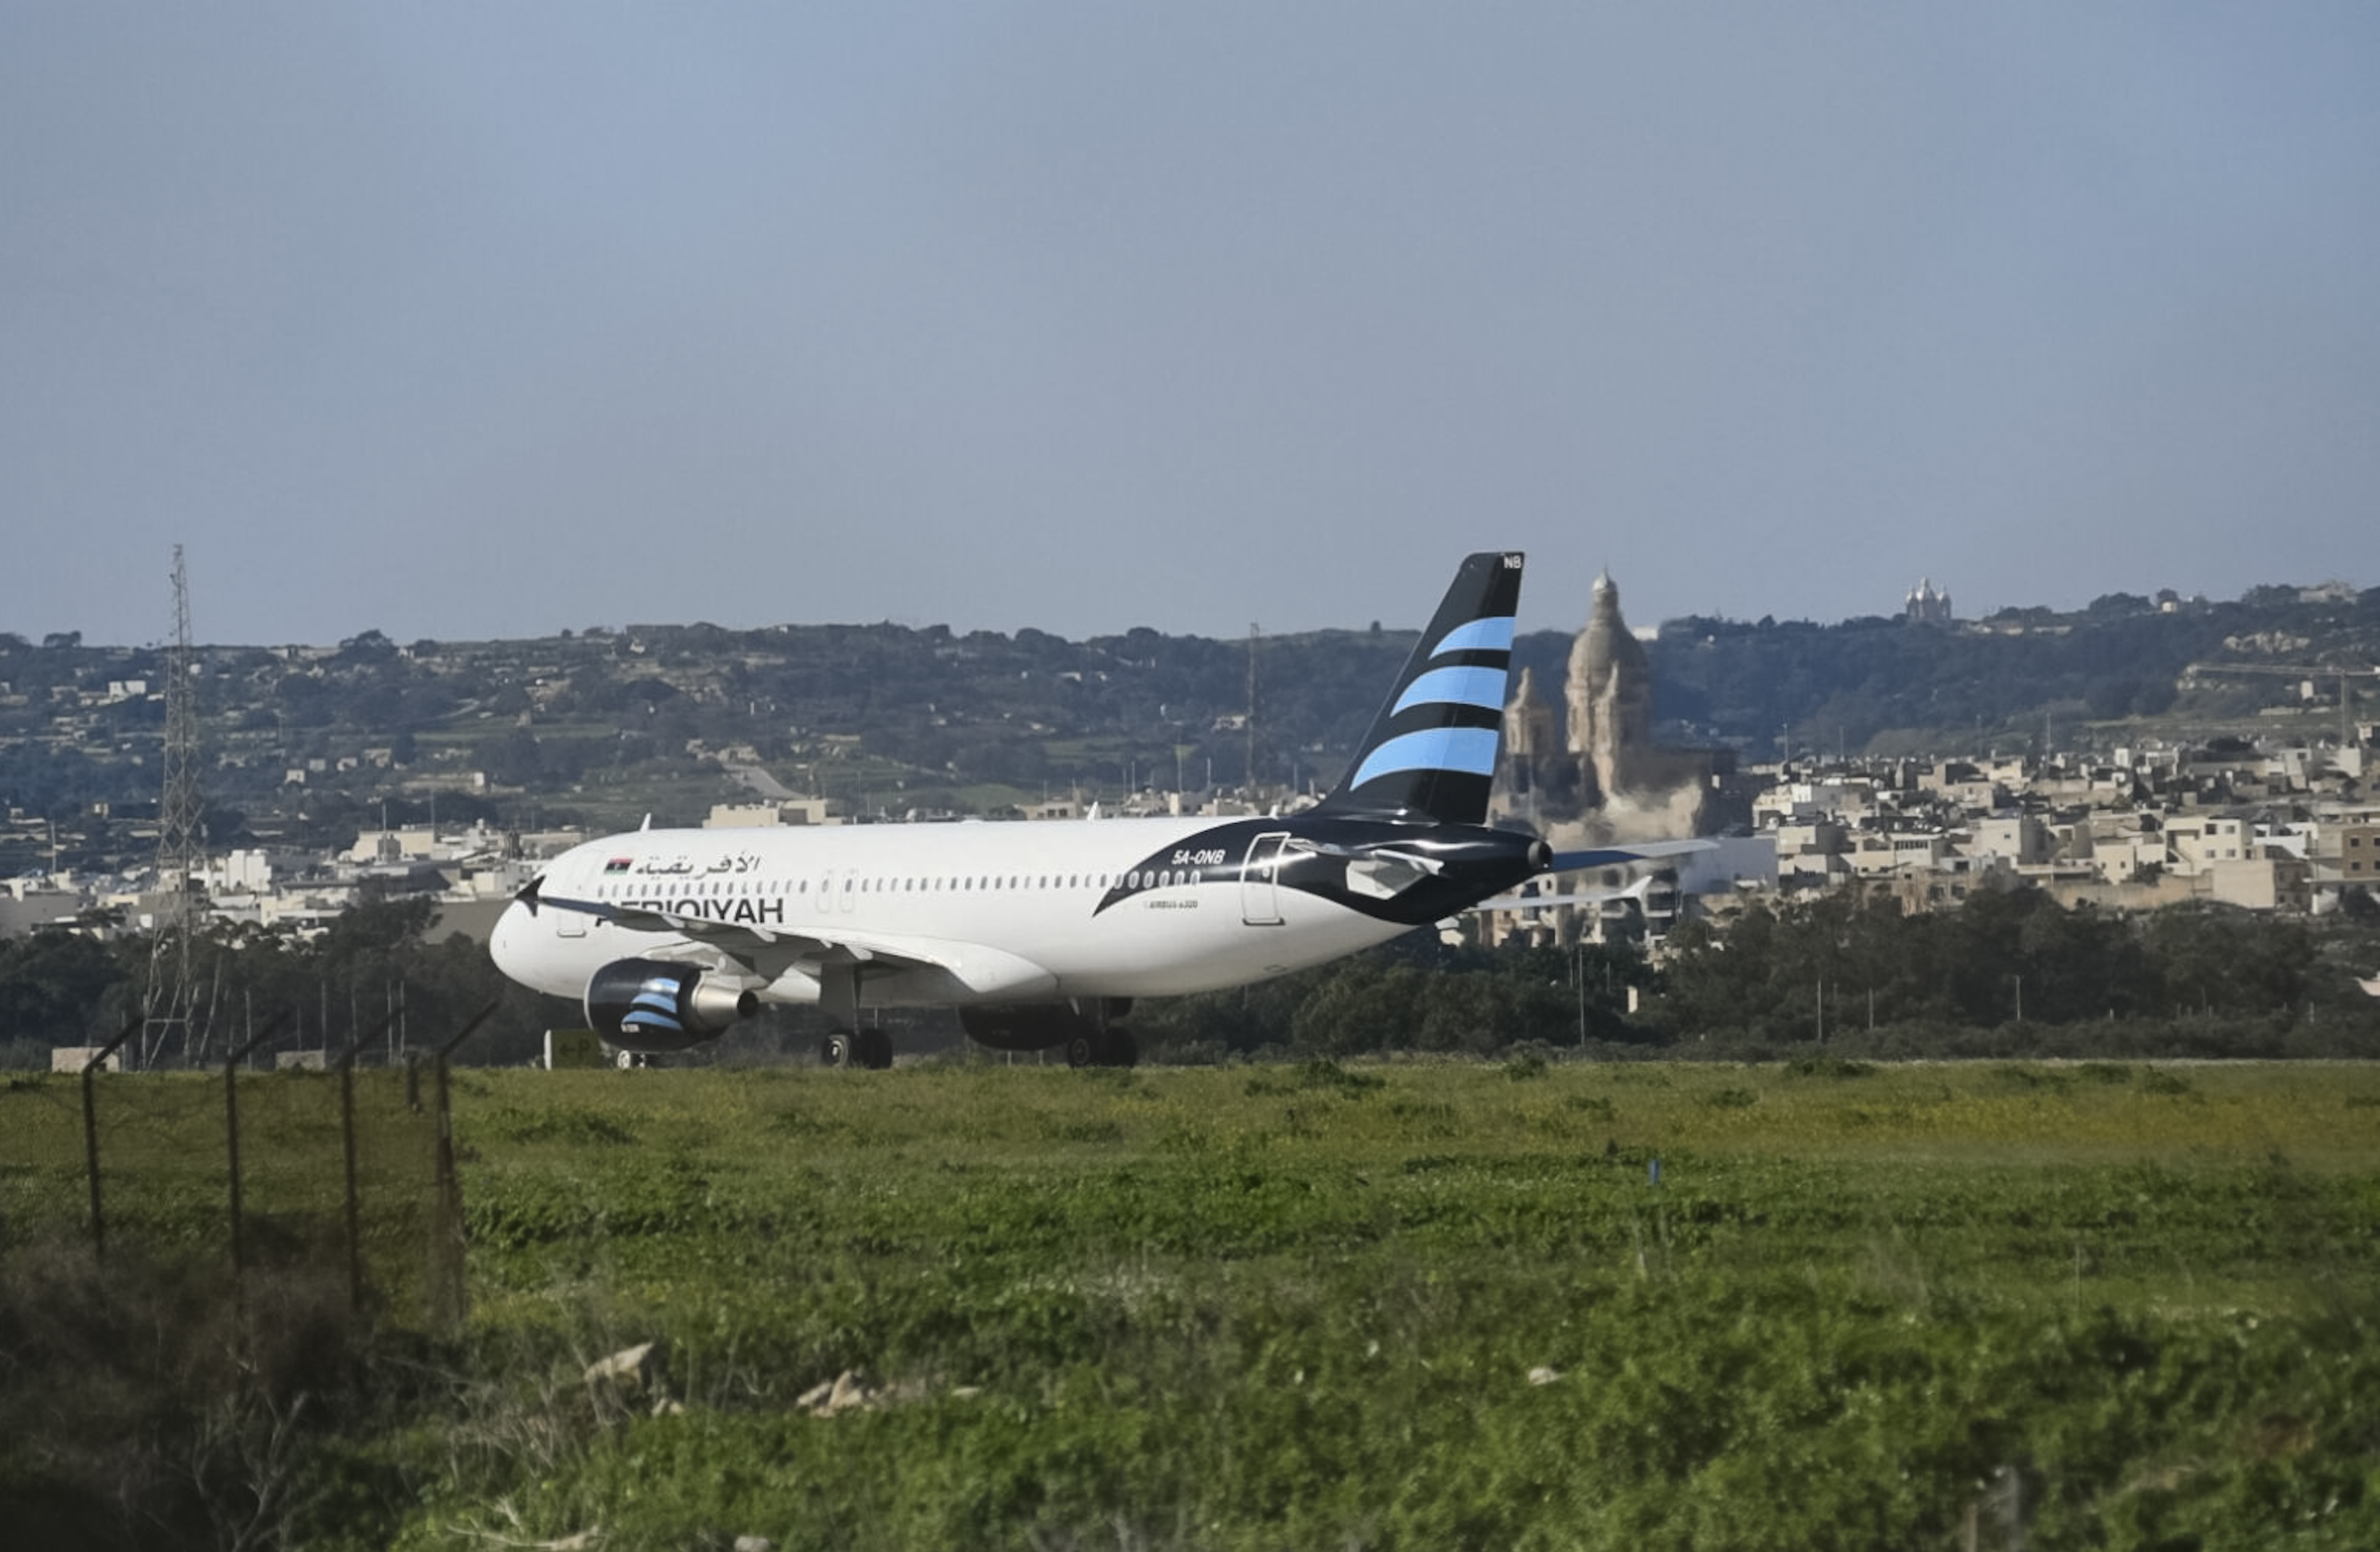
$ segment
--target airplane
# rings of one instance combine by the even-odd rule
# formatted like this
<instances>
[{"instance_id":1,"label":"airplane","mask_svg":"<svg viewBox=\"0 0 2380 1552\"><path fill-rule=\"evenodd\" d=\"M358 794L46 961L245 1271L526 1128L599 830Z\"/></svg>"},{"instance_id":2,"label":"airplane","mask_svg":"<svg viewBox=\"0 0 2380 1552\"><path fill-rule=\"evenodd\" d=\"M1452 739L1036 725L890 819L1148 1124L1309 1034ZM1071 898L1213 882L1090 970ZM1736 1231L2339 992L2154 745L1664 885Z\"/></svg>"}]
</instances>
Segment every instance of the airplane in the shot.
<instances>
[{"instance_id":1,"label":"airplane","mask_svg":"<svg viewBox=\"0 0 2380 1552\"><path fill-rule=\"evenodd\" d=\"M767 1003L818 1006L830 1024L819 1052L823 1066L881 1069L892 1061L889 1035L860 1020L863 1008L952 1005L971 1039L1000 1051L1063 1050L1072 1066L1132 1065L1137 1046L1120 1022L1136 999L1228 988L1326 962L1439 922L1545 873L1645 859L1652 849L1619 847L1558 856L1537 837L1488 827L1486 812L1499 750L1524 556L1493 550L1467 556L1336 788L1316 806L1293 814L717 830L646 828L585 843L562 854L516 895L490 936L493 962L516 983L582 1003L587 1022L618 1052L678 1052L718 1036Z\"/></svg>"}]
</instances>

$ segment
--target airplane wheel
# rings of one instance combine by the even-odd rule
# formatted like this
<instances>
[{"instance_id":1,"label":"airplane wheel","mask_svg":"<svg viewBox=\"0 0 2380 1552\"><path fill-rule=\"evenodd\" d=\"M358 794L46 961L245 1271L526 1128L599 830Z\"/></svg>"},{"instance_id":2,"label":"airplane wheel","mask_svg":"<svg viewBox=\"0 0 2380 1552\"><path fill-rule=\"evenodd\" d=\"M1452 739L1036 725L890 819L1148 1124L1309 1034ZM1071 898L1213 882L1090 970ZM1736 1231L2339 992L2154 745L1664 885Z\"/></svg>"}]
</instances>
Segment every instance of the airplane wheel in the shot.
<instances>
[{"instance_id":1,"label":"airplane wheel","mask_svg":"<svg viewBox=\"0 0 2380 1552\"><path fill-rule=\"evenodd\" d=\"M1102 1053L1099 1040L1093 1033L1086 1033L1071 1036L1063 1045L1069 1067L1081 1068L1099 1065Z\"/></svg>"},{"instance_id":2,"label":"airplane wheel","mask_svg":"<svg viewBox=\"0 0 2380 1552\"><path fill-rule=\"evenodd\" d=\"M889 1034L880 1028L872 1028L861 1033L857 1038L859 1065L870 1070L888 1070L892 1064L892 1047Z\"/></svg>"},{"instance_id":3,"label":"airplane wheel","mask_svg":"<svg viewBox=\"0 0 2380 1552\"><path fill-rule=\"evenodd\" d=\"M1139 1056L1136 1040L1128 1030L1111 1028L1105 1035L1104 1065L1127 1069L1136 1066Z\"/></svg>"},{"instance_id":4,"label":"airplane wheel","mask_svg":"<svg viewBox=\"0 0 2380 1552\"><path fill-rule=\"evenodd\" d=\"M824 1035L820 1047L820 1066L832 1069L847 1068L856 1064L857 1053L855 1034L849 1032L836 1031Z\"/></svg>"}]
</instances>

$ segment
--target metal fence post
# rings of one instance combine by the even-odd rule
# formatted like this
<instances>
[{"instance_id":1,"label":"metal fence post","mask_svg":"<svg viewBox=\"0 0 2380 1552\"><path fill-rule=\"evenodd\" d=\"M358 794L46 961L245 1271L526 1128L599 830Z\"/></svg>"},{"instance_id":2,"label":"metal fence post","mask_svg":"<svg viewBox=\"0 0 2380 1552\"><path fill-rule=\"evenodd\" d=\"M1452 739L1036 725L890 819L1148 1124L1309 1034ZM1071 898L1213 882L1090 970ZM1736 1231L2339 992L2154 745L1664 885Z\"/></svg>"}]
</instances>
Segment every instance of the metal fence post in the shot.
<instances>
[{"instance_id":1,"label":"metal fence post","mask_svg":"<svg viewBox=\"0 0 2380 1552\"><path fill-rule=\"evenodd\" d=\"M120 1046L145 1024L145 1015L128 1021L116 1035L84 1064L80 1075L92 1240L95 1259L104 1257L104 1229L96 1122L93 1075Z\"/></svg>"},{"instance_id":2,"label":"metal fence post","mask_svg":"<svg viewBox=\"0 0 2380 1552\"><path fill-rule=\"evenodd\" d=\"M236 1293L245 1271L238 1120L236 1081L238 1065L261 1045L278 1035L291 1018L285 1013L237 1048L227 1058L225 1069L230 1234Z\"/></svg>"},{"instance_id":3,"label":"metal fence post","mask_svg":"<svg viewBox=\"0 0 2380 1552\"><path fill-rule=\"evenodd\" d=\"M434 1061L435 1151L434 1159L436 1204L433 1216L430 1318L450 1330L459 1329L468 1314L463 1271L463 1221L459 1182L454 1154L448 1067L449 1056L496 1010L501 998L482 1006L455 1036L435 1050Z\"/></svg>"},{"instance_id":4,"label":"metal fence post","mask_svg":"<svg viewBox=\"0 0 2380 1552\"><path fill-rule=\"evenodd\" d=\"M350 1041L340 1054L338 1063L344 1162L344 1209L351 1313L361 1314L363 1308L363 1277L360 1235L358 1154L354 1107L354 1066L362 1045L385 1032L401 1014L394 1011L370 1031Z\"/></svg>"}]
</instances>

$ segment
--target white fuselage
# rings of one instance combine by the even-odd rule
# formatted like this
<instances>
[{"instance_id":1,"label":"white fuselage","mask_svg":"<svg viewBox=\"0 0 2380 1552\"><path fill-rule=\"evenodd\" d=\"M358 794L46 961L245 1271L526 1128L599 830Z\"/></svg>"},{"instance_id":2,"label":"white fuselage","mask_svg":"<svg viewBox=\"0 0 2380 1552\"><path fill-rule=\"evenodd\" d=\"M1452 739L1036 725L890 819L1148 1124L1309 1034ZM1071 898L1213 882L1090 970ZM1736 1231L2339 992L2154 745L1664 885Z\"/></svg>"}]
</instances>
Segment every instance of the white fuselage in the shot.
<instances>
[{"instance_id":1,"label":"white fuselage","mask_svg":"<svg viewBox=\"0 0 2380 1552\"><path fill-rule=\"evenodd\" d=\"M1332 959L1407 929L1279 883L1246 857L1176 847L1218 827L1213 818L638 831L581 845L552 862L540 883L543 895L626 912L657 912L745 928L763 937L798 942L815 933L933 960L941 968L891 969L860 980L859 1000L871 1005L960 1004L1178 995L1248 983ZM645 929L590 911L517 902L503 914L489 945L499 968L516 981L554 995L578 998L598 968L628 958L709 961L718 952L697 934ZM761 955L744 978L764 1000L805 1004L820 996L816 964L790 952L780 960ZM1277 855L1287 825L1245 849ZM1132 893L1110 900L1131 874Z\"/></svg>"}]
</instances>

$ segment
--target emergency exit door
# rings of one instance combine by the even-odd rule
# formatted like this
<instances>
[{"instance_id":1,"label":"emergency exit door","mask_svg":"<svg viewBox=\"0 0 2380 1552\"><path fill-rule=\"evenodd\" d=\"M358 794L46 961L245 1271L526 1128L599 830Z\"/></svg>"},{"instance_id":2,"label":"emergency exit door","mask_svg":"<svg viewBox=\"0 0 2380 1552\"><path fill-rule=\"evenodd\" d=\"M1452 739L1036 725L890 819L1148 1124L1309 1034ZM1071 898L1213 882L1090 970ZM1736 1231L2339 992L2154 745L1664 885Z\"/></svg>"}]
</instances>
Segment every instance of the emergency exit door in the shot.
<instances>
[{"instance_id":1,"label":"emergency exit door","mask_svg":"<svg viewBox=\"0 0 2380 1552\"><path fill-rule=\"evenodd\" d=\"M1279 874L1282 853L1289 837L1286 831L1259 835L1251 843L1245 858L1241 879L1244 923L1252 925L1282 925L1279 900Z\"/></svg>"}]
</instances>

